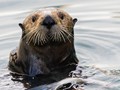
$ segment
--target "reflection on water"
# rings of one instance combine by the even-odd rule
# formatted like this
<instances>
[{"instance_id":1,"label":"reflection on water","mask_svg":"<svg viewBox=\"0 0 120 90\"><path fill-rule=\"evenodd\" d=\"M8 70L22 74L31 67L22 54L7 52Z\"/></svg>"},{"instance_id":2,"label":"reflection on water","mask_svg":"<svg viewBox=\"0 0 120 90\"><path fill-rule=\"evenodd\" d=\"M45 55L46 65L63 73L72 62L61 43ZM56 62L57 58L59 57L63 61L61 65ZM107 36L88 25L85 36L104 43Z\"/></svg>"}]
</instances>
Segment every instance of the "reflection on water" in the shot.
<instances>
[{"instance_id":1,"label":"reflection on water","mask_svg":"<svg viewBox=\"0 0 120 90\"><path fill-rule=\"evenodd\" d=\"M120 8L120 0L89 0L58 0L49 2L48 0L41 1L41 0L32 1L24 0L19 1L13 0L3 0L5 1L0 1L0 22L1 20L0 27L0 90L14 90L20 90L24 87L19 83L15 83L10 80L10 76L8 75L7 66L9 52L17 46L18 46L20 37L21 30L18 26L18 23L23 21L24 17L26 17L31 11L50 6L55 6L63 9L70 13L71 16L78 18L79 22L78 20L76 27L75 25L75 43L77 55L83 68L83 74L84 76L88 76L91 80L93 84L88 84L85 88L85 90L99 90L111 90L119 90L120 88L120 64L119 66L120 60Z\"/></svg>"}]
</instances>

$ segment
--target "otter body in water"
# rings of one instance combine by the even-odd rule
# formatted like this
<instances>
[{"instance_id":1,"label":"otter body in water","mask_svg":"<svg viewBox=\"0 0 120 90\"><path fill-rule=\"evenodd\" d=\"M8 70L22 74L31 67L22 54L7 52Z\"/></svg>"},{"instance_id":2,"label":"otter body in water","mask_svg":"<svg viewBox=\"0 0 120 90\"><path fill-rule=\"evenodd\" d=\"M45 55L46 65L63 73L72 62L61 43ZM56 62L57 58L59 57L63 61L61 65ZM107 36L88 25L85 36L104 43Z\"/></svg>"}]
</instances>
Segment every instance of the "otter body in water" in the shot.
<instances>
[{"instance_id":1,"label":"otter body in water","mask_svg":"<svg viewBox=\"0 0 120 90\"><path fill-rule=\"evenodd\" d=\"M27 17L26 18L22 24L20 23L19 25L22 29L22 35L19 46L18 48L14 50L10 53L9 68L10 71L23 75L33 76L41 74L42 75L46 75L53 74L53 78L59 71L59 74L57 74L57 78L64 76L68 76L69 72L75 69L78 62L78 59L77 59L74 47L74 26L77 20L78 19L72 19L72 17L68 14L62 10L58 9L42 9L44 10L39 10L31 14ZM62 73L61 76L60 75L59 77L60 73Z\"/></svg>"}]
</instances>

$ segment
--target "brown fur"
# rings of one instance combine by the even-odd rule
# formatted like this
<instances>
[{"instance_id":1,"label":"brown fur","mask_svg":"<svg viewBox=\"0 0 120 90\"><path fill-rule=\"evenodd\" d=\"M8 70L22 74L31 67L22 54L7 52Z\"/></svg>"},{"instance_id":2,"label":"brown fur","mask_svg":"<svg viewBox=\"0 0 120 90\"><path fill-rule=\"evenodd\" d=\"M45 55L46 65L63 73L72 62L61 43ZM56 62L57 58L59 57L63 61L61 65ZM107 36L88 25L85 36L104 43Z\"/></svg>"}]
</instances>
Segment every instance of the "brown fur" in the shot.
<instances>
[{"instance_id":1,"label":"brown fur","mask_svg":"<svg viewBox=\"0 0 120 90\"><path fill-rule=\"evenodd\" d=\"M33 76L40 75L48 75L47 78L51 78L55 81L61 80L62 79L68 76L69 72L72 70L74 70L78 61L76 57L74 46L74 33L73 28L76 21L76 19L72 19L72 17L64 11L59 9L45 9L43 10L39 10L31 14L24 20L23 24L19 24L22 29L22 35L20 43L18 49L13 52L13 51L10 53L9 70L18 74L23 75ZM55 22L56 23L49 31L44 25L43 27L42 23L44 20L46 15L50 15ZM64 37L58 33L59 31L57 30L61 30L64 29ZM56 35L60 37L57 37L55 36L55 32L59 34ZM39 38L40 39L35 39L38 34ZM49 79L46 81L50 82L51 79L49 81ZM38 31L40 32L36 33L34 33ZM40 35L44 35L42 36L40 38ZM41 79L40 79L41 81L43 80ZM44 85L46 83L45 81Z\"/></svg>"}]
</instances>

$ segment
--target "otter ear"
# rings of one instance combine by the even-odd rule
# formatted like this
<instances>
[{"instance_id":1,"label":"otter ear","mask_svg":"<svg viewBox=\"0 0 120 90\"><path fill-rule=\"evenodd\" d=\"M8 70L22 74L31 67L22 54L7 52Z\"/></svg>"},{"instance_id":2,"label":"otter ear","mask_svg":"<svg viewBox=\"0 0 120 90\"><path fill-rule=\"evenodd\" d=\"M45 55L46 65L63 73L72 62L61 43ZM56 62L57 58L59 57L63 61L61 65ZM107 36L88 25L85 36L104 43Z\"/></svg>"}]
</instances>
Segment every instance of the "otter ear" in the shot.
<instances>
[{"instance_id":1,"label":"otter ear","mask_svg":"<svg viewBox=\"0 0 120 90\"><path fill-rule=\"evenodd\" d=\"M22 23L19 23L20 28L21 26L22 31L24 31L24 27Z\"/></svg>"},{"instance_id":2,"label":"otter ear","mask_svg":"<svg viewBox=\"0 0 120 90\"><path fill-rule=\"evenodd\" d=\"M77 21L77 18L74 18L73 20L74 26Z\"/></svg>"}]
</instances>

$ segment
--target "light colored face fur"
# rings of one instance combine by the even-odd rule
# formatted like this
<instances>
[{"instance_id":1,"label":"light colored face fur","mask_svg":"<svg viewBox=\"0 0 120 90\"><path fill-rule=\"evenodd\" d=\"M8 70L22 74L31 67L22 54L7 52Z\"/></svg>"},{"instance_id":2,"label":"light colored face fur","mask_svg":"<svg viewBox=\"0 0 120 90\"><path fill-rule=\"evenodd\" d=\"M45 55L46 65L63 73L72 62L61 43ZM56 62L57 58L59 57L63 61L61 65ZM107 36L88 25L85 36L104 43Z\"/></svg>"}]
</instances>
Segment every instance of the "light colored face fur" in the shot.
<instances>
[{"instance_id":1,"label":"light colored face fur","mask_svg":"<svg viewBox=\"0 0 120 90\"><path fill-rule=\"evenodd\" d=\"M24 28L25 36L22 38L26 38L27 43L31 44L30 43L32 42L39 45L40 44L42 45L46 43L51 41L56 42L63 42L70 41L70 38L73 38L72 31L74 26L74 22L72 18L69 14L62 10L58 9L53 9L53 8L51 9L47 9L39 10L33 13L27 17L26 18L23 23L24 24L22 24ZM47 15L51 16L53 20L54 20L56 24L54 25L53 25L49 30L46 26L42 25L43 21Z\"/></svg>"}]
</instances>

